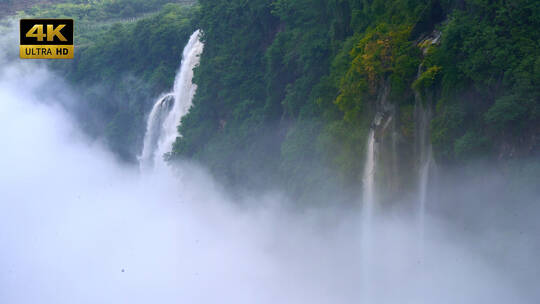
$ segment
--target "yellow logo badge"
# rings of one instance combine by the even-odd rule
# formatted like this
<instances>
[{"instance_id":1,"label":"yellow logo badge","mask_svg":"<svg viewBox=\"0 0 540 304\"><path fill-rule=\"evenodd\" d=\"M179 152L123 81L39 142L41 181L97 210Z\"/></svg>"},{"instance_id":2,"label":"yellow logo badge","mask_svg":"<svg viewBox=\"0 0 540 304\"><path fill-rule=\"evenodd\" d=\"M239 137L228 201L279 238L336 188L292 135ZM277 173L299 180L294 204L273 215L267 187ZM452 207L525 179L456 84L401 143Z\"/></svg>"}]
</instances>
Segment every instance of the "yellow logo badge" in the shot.
<instances>
[{"instance_id":1,"label":"yellow logo badge","mask_svg":"<svg viewBox=\"0 0 540 304\"><path fill-rule=\"evenodd\" d=\"M20 19L20 58L27 59L72 59L74 54L74 42L73 38L74 32L74 23L73 19Z\"/></svg>"}]
</instances>

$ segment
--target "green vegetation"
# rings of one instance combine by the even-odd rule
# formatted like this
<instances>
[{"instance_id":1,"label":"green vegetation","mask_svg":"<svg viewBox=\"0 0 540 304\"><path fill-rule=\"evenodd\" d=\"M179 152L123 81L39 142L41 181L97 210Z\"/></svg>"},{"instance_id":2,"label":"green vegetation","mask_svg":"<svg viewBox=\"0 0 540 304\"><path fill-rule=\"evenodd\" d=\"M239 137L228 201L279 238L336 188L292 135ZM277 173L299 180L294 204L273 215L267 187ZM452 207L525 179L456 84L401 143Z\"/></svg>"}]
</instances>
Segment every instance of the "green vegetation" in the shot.
<instances>
[{"instance_id":1,"label":"green vegetation","mask_svg":"<svg viewBox=\"0 0 540 304\"><path fill-rule=\"evenodd\" d=\"M419 51L409 40L415 20L430 5L413 3L409 1L272 1L259 0L250 2L238 1L200 1L202 19L200 26L204 30L205 48L195 80L199 86L191 112L184 118L179 130L183 136L175 144L173 156L195 158L209 165L213 172L232 183L253 186L279 181L293 193L303 197L311 189L340 185L335 191L348 185L356 188L362 167L364 139L371 119L374 96L384 80L390 76L393 95L412 95L409 88L413 80L420 60ZM254 180L252 172L259 172L264 178Z\"/></svg>"},{"instance_id":2,"label":"green vegetation","mask_svg":"<svg viewBox=\"0 0 540 304\"><path fill-rule=\"evenodd\" d=\"M196 1L152 0L70 0L62 3L51 5L47 3L30 8L25 11L26 15L48 18L73 18L76 24L75 39L77 45L86 45L93 42L94 39L98 39L109 30L112 25L119 23L133 23L142 18L157 14L165 4L178 2L187 3L193 3Z\"/></svg>"},{"instance_id":3,"label":"green vegetation","mask_svg":"<svg viewBox=\"0 0 540 304\"><path fill-rule=\"evenodd\" d=\"M500 146L509 144L524 150L539 144L534 136L539 124L539 105L538 84L540 66L539 45L540 11L538 1L525 0L515 3L475 0L460 1L354 0L293 0L217 1L201 0L200 28L204 31L205 49L195 81L199 86L192 110L183 120L179 130L182 135L175 144L173 157L195 158L208 165L216 175L232 183L255 186L277 181L299 196L305 196L310 190L331 184L357 187L362 170L364 142L381 90L390 88L389 102L397 107L401 135L412 145L414 129L413 107L415 91L420 93L426 106L433 108L431 135L438 162L442 165L473 158L479 155L496 157ZM421 40L435 30L442 32L441 41ZM258 178L253 178L253 172L259 172Z\"/></svg>"},{"instance_id":4,"label":"green vegetation","mask_svg":"<svg viewBox=\"0 0 540 304\"><path fill-rule=\"evenodd\" d=\"M89 110L83 120L95 135L104 134L113 149L126 158L130 159L140 147L145 117L155 96L169 89L187 38L196 27L202 29L205 48L193 81L199 86L191 110L182 120L171 158L191 158L206 164L216 176L229 183L250 188L278 184L305 201L317 200L309 194L358 188L363 164L365 139L382 93L388 91L388 103L394 107L399 139L399 156L404 168L412 168L414 160L415 104L419 95L424 107L432 109L430 133L437 163L444 165L462 163L480 156L502 159L517 155L533 155L538 152L540 125L540 3L534 0L504 1L467 0L200 0L197 6L166 4L165 0L143 1L114 0L88 1L81 0L29 10L32 15L48 17L74 17L79 27L75 60L54 66L80 87Z\"/></svg>"},{"instance_id":5,"label":"green vegetation","mask_svg":"<svg viewBox=\"0 0 540 304\"><path fill-rule=\"evenodd\" d=\"M540 77L540 35L537 29L540 27L540 4L536 1L519 1L515 3L508 3L501 1L466 1L466 9L452 11L447 22L442 28L442 44L431 52L426 59L427 71L437 67L437 86L440 90L441 99L438 105L438 114L433 123L433 141L439 157L443 162L462 157L463 152L477 150L468 148L464 150L464 146L485 146L486 141L493 143L487 151L487 155L500 153L501 144L513 146L518 150L531 150L538 147L538 142L534 137L539 131L540 90L538 84ZM447 113L455 112L459 108L459 119ZM522 151L528 153L534 151Z\"/></svg>"},{"instance_id":6,"label":"green vegetation","mask_svg":"<svg viewBox=\"0 0 540 304\"><path fill-rule=\"evenodd\" d=\"M166 3L175 1L156 0L150 1L107 0L85 1L84 0L32 8L25 13L37 17L67 17L75 19L76 37L75 59L67 61L52 61L52 66L74 85L82 96L83 104L77 108L79 117L86 131L95 136L104 137L109 146L124 160L135 160L135 155L139 152L144 134L145 118L155 98L172 87L175 73L180 63L183 47L196 27L194 20L198 10L196 6L174 3ZM120 19L125 17L132 17L136 19Z\"/></svg>"}]
</instances>

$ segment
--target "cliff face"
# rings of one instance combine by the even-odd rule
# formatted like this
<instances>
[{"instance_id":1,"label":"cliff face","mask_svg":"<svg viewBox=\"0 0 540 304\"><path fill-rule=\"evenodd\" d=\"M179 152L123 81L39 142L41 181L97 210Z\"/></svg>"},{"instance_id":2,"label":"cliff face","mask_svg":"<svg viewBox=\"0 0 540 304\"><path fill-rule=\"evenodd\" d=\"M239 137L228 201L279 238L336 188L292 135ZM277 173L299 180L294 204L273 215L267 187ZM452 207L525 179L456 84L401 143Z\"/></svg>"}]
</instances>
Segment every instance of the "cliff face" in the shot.
<instances>
[{"instance_id":1,"label":"cliff face","mask_svg":"<svg viewBox=\"0 0 540 304\"><path fill-rule=\"evenodd\" d=\"M140 1L117 0L89 5L62 5L33 10L41 17L79 14L80 22L92 22L81 6L105 18L124 15L121 2L140 3L140 14L160 8L159 13L131 23L117 24L98 32L80 32L80 40L85 39L74 60L57 67L81 89L86 108L80 116L90 133L104 137L117 154L134 161L141 148L145 116L151 108L152 97L171 87L183 45L191 32L200 27L205 48L194 76L198 89L191 108L178 128L182 136L176 139L172 157L196 159L208 166L215 175L232 185L255 188L277 185L304 201L327 200L321 193L350 193L354 199L361 188L368 135L373 133L377 165L375 180L389 199L416 188L433 166L444 167L462 166L480 157L498 163L539 155L540 134L539 80L540 76L540 5L534 0L521 0L518 4L499 1L465 0L433 0L419 1L397 0L255 0L249 1L201 0L197 6L165 5L166 0Z\"/></svg>"},{"instance_id":2,"label":"cliff face","mask_svg":"<svg viewBox=\"0 0 540 304\"><path fill-rule=\"evenodd\" d=\"M436 164L433 154L433 148L431 142L431 123L434 113L434 92L421 92L412 88L392 97L388 95L392 90L389 76L383 82L378 90L375 102L375 116L370 127L375 133L377 167L376 176L380 202L395 202L400 200L404 193L426 191L418 189L427 187L427 182ZM419 81L422 74L426 72L423 62L430 48L437 47L441 40L441 33L437 29L428 34L422 34L421 38L414 42L416 46L421 52L420 57L421 61L418 66L416 75L412 84ZM409 101L405 101L400 98L412 93L412 97Z\"/></svg>"},{"instance_id":3,"label":"cliff face","mask_svg":"<svg viewBox=\"0 0 540 304\"><path fill-rule=\"evenodd\" d=\"M302 197L314 189L342 190L358 188L361 181L367 133L374 127L379 156L377 178L384 180L390 196L416 186L409 176L421 174L419 168L432 161L442 166L461 164L477 158L504 159L538 154L539 94L537 83L540 73L539 39L540 13L536 1L524 1L518 6L502 2L488 3L481 1L363 1L359 0L279 1L203 1L201 5L200 24L206 45L195 80L199 86L192 110L183 120L174 150L174 156L195 158L209 165L215 174L232 183L257 187L275 181L280 182L294 194Z\"/></svg>"}]
</instances>

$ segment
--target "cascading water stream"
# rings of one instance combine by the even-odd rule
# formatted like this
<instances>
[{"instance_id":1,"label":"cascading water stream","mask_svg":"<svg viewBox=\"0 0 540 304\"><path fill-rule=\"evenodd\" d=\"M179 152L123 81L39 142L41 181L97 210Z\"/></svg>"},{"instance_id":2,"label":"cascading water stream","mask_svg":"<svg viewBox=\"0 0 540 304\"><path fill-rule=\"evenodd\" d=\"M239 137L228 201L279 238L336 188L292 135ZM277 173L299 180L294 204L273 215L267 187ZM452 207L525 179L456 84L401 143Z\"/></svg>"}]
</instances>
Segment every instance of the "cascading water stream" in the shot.
<instances>
[{"instance_id":1,"label":"cascading water stream","mask_svg":"<svg viewBox=\"0 0 540 304\"><path fill-rule=\"evenodd\" d=\"M363 175L362 177L363 187L362 202L363 206L362 211L363 216L364 236L368 239L371 234L370 230L372 225L372 221L374 216L374 210L376 203L376 194L375 175L377 159L376 160L377 148L377 144L375 138L375 129L380 125L383 118L382 113L377 113L374 119L368 135L366 146L366 151Z\"/></svg>"},{"instance_id":2,"label":"cascading water stream","mask_svg":"<svg viewBox=\"0 0 540 304\"><path fill-rule=\"evenodd\" d=\"M164 154L170 152L173 144L178 134L177 127L181 119L188 111L191 105L197 86L192 83L193 73L193 69L199 62L199 57L202 52L204 45L199 39L199 29L193 33L184 49L181 64L175 79L173 91L158 98L148 118L142 153L139 158L141 172L165 167L166 165L163 159Z\"/></svg>"},{"instance_id":3,"label":"cascading water stream","mask_svg":"<svg viewBox=\"0 0 540 304\"><path fill-rule=\"evenodd\" d=\"M160 97L154 105L149 115L145 134L142 153L139 158L141 170L145 171L152 168L153 166L154 155L162 128L163 122L169 113L174 102L174 97L172 93L170 93Z\"/></svg>"},{"instance_id":4,"label":"cascading water stream","mask_svg":"<svg viewBox=\"0 0 540 304\"><path fill-rule=\"evenodd\" d=\"M434 163L432 155L432 146L430 141L429 126L431 118L431 111L429 106L425 106L419 93L416 91L415 96L416 140L416 150L418 158L418 184L417 188L418 202L417 208L418 222L420 233L420 239L423 240L425 232L425 216L428 190L428 186L430 178L430 172ZM418 71L418 77L420 76L422 68L420 64Z\"/></svg>"},{"instance_id":5,"label":"cascading water stream","mask_svg":"<svg viewBox=\"0 0 540 304\"><path fill-rule=\"evenodd\" d=\"M373 262L372 250L373 244L373 226L374 222L373 219L375 215L376 199L375 175L376 167L376 150L375 129L380 122L382 118L379 113L377 113L369 132L366 147L366 151L363 175L362 178L363 183L362 206L362 281L363 289L362 290L363 298L367 300L370 296L371 288L373 279L371 266Z\"/></svg>"},{"instance_id":6,"label":"cascading water stream","mask_svg":"<svg viewBox=\"0 0 540 304\"><path fill-rule=\"evenodd\" d=\"M375 169L375 131L372 127L369 132L368 139L366 147L366 156L363 175L363 197L362 201L363 205L363 212L364 222L365 228L369 229L373 214L374 203L375 189L374 175Z\"/></svg>"},{"instance_id":7,"label":"cascading water stream","mask_svg":"<svg viewBox=\"0 0 540 304\"><path fill-rule=\"evenodd\" d=\"M370 294L372 275L371 269L372 257L371 253L372 241L372 228L374 212L374 201L375 191L374 186L375 158L375 131L372 127L369 132L366 148L366 152L364 170L362 179L363 181L362 208L362 249L362 296L364 300L370 299Z\"/></svg>"},{"instance_id":8,"label":"cascading water stream","mask_svg":"<svg viewBox=\"0 0 540 304\"><path fill-rule=\"evenodd\" d=\"M418 164L417 195L417 209L418 241L418 260L422 262L426 259L425 240L426 225L425 221L428 187L430 179L430 172L434 162L432 156L432 147L429 136L429 126L431 118L431 111L429 107L425 105L421 95L415 91L415 119L416 123L415 146ZM425 277L420 277L420 284L425 284ZM418 69L418 77L420 76L422 68L421 64Z\"/></svg>"},{"instance_id":9,"label":"cascading water stream","mask_svg":"<svg viewBox=\"0 0 540 304\"><path fill-rule=\"evenodd\" d=\"M421 144L420 149L420 160L418 184L418 211L420 230L422 239L424 235L425 217L426 207L428 187L430 171L433 163L432 152L432 148L427 137L428 135L429 111L422 109L422 117L420 121L421 127L420 134L421 138L420 140Z\"/></svg>"}]
</instances>

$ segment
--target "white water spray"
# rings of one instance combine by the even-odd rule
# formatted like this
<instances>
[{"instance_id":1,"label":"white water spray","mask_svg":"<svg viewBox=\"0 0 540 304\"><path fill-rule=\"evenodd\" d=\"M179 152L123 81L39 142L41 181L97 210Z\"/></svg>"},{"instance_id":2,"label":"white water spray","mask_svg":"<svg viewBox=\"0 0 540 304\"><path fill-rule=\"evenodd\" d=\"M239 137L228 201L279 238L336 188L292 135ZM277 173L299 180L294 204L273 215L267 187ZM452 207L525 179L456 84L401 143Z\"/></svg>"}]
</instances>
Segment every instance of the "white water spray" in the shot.
<instances>
[{"instance_id":1,"label":"white water spray","mask_svg":"<svg viewBox=\"0 0 540 304\"><path fill-rule=\"evenodd\" d=\"M373 128L369 131L368 139L366 149L366 157L363 175L363 208L364 218L368 221L370 221L372 216L374 206L375 188L374 174L375 170L375 132Z\"/></svg>"},{"instance_id":2,"label":"white water spray","mask_svg":"<svg viewBox=\"0 0 540 304\"><path fill-rule=\"evenodd\" d=\"M364 168L362 180L363 182L363 209L365 216L372 216L374 206L376 201L375 194L376 191L375 186L376 156L376 148L377 144L375 138L375 130L381 123L383 116L381 113L377 113L374 119L368 135L368 138L366 146L366 152Z\"/></svg>"},{"instance_id":3,"label":"white water spray","mask_svg":"<svg viewBox=\"0 0 540 304\"><path fill-rule=\"evenodd\" d=\"M371 269L372 259L373 236L372 231L375 203L375 181L376 159L376 152L375 129L379 115L377 114L368 135L363 176L362 213L362 284L363 288L362 295L365 302L371 297L372 273Z\"/></svg>"},{"instance_id":4,"label":"white water spray","mask_svg":"<svg viewBox=\"0 0 540 304\"><path fill-rule=\"evenodd\" d=\"M425 219L426 206L428 187L430 171L433 163L432 152L432 147L427 138L427 125L421 132L424 140L419 140L423 143L422 147L421 145L419 174L418 185L418 207L419 223L421 231L421 237L423 238L424 233ZM425 115L422 123L428 122L426 117L430 115Z\"/></svg>"},{"instance_id":5,"label":"white water spray","mask_svg":"<svg viewBox=\"0 0 540 304\"><path fill-rule=\"evenodd\" d=\"M152 169L162 168L166 165L163 159L164 154L171 152L172 146L178 134L177 127L181 119L188 111L192 103L192 100L197 88L192 82L193 74L193 69L199 62L199 57L202 52L204 44L199 40L199 29L193 33L184 49L181 64L175 79L173 91L158 98L149 116L144 140L144 144L142 152L139 158L141 171L146 171Z\"/></svg>"},{"instance_id":6,"label":"white water spray","mask_svg":"<svg viewBox=\"0 0 540 304\"><path fill-rule=\"evenodd\" d=\"M452 210L453 216L425 222L430 236L425 242L426 261L419 270L414 246L417 236L408 217L397 214L387 217L380 214L380 183L375 184L373 229L376 234L372 248L370 295L359 296L359 276L357 216L346 206L329 203L321 208L310 208L310 212L291 212L285 207L293 203L278 195L247 195L240 201L224 193L219 185L203 170L182 166L189 177L184 184L163 174L141 179L132 169L115 161L110 152L78 132L69 116L61 110L60 104L79 100L69 93L69 87L39 63L17 60L5 63L1 58L6 53L0 44L0 134L3 144L0 154L0 256L0 303L34 303L53 304L90 303L216 303L224 300L238 304L303 303L375 303L379 304L398 303L539 303L538 275L540 268L536 260L540 253L537 186L533 181L520 180L520 186L508 194L498 178L486 170L478 170L478 175L439 185L440 195L434 203ZM373 137L373 167L378 172L382 162L378 128ZM162 119L169 114L164 108Z\"/></svg>"},{"instance_id":7,"label":"white water spray","mask_svg":"<svg viewBox=\"0 0 540 304\"><path fill-rule=\"evenodd\" d=\"M144 139L143 150L140 157L139 156L141 170L145 171L152 168L157 145L161 132L162 127L165 119L169 113L174 102L174 95L170 93L160 97L154 105L149 115Z\"/></svg>"},{"instance_id":8,"label":"white water spray","mask_svg":"<svg viewBox=\"0 0 540 304\"><path fill-rule=\"evenodd\" d=\"M431 118L431 111L429 107L424 106L422 98L418 92L415 92L415 109L416 131L416 150L418 157L418 184L417 188L418 202L417 212L418 216L418 222L420 233L420 239L423 240L425 231L425 216L429 181L430 177L430 172L434 164L432 153L432 146L430 140L429 126ZM420 64L418 71L418 77L420 76L422 68Z\"/></svg>"}]
</instances>

